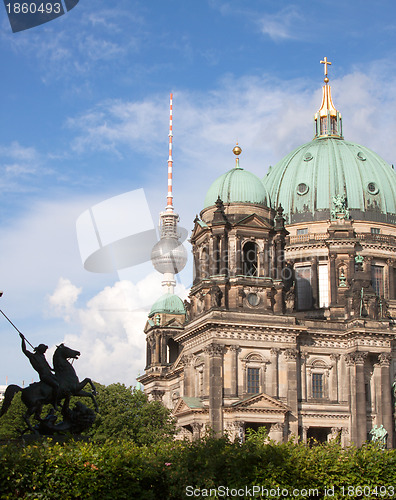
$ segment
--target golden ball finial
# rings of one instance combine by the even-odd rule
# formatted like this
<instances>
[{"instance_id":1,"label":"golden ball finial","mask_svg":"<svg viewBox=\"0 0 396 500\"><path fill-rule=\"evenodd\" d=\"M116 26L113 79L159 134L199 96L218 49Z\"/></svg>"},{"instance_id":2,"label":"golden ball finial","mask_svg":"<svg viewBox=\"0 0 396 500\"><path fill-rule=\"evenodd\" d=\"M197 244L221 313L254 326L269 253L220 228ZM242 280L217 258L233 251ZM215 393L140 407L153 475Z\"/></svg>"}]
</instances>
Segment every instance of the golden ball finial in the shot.
<instances>
[{"instance_id":1,"label":"golden ball finial","mask_svg":"<svg viewBox=\"0 0 396 500\"><path fill-rule=\"evenodd\" d=\"M242 151L241 147L237 143L235 147L233 148L233 152L236 156L240 155Z\"/></svg>"},{"instance_id":2,"label":"golden ball finial","mask_svg":"<svg viewBox=\"0 0 396 500\"><path fill-rule=\"evenodd\" d=\"M327 76L324 78L324 82L327 84L329 82L329 78Z\"/></svg>"}]
</instances>

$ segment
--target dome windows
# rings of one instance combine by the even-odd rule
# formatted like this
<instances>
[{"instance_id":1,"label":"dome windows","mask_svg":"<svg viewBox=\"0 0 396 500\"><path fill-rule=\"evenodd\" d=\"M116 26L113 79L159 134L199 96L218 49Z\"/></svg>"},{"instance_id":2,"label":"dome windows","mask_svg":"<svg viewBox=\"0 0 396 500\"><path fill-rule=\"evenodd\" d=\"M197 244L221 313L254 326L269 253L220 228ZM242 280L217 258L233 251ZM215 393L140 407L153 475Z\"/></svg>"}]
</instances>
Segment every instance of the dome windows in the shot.
<instances>
[{"instance_id":1,"label":"dome windows","mask_svg":"<svg viewBox=\"0 0 396 500\"><path fill-rule=\"evenodd\" d=\"M378 194L379 190L377 186L374 182L369 182L367 186L367 189L368 193L374 195Z\"/></svg>"},{"instance_id":2,"label":"dome windows","mask_svg":"<svg viewBox=\"0 0 396 500\"><path fill-rule=\"evenodd\" d=\"M304 183L299 183L297 187L297 194L301 196L306 194L307 192L308 194L309 189L308 185Z\"/></svg>"},{"instance_id":3,"label":"dome windows","mask_svg":"<svg viewBox=\"0 0 396 500\"><path fill-rule=\"evenodd\" d=\"M313 155L309 152L307 152L304 156L304 161L307 162L311 161L313 159Z\"/></svg>"},{"instance_id":4,"label":"dome windows","mask_svg":"<svg viewBox=\"0 0 396 500\"><path fill-rule=\"evenodd\" d=\"M358 159L362 161L366 161L366 158L363 153L359 151L356 156L357 156Z\"/></svg>"}]
</instances>

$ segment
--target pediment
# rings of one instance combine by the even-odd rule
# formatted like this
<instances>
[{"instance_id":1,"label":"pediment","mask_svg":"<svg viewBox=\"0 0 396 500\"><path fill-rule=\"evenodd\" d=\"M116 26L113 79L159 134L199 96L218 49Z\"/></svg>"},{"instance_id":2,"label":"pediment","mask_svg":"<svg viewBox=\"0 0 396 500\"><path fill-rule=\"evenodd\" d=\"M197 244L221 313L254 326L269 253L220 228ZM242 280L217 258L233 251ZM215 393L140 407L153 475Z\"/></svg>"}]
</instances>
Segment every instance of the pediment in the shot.
<instances>
[{"instance_id":1,"label":"pediment","mask_svg":"<svg viewBox=\"0 0 396 500\"><path fill-rule=\"evenodd\" d=\"M177 402L172 412L173 416L179 416L188 413L195 413L205 411L203 404L200 398L188 397L180 397Z\"/></svg>"},{"instance_id":2,"label":"pediment","mask_svg":"<svg viewBox=\"0 0 396 500\"><path fill-rule=\"evenodd\" d=\"M272 229L273 229L271 225L263 218L259 216L255 213L254 213L247 216L235 223L235 226L248 226L251 228Z\"/></svg>"},{"instance_id":3,"label":"pediment","mask_svg":"<svg viewBox=\"0 0 396 500\"><path fill-rule=\"evenodd\" d=\"M208 228L207 224L202 221L196 221L194 227L192 231L191 238L189 239L193 240L197 239L201 234L205 233L208 229Z\"/></svg>"},{"instance_id":4,"label":"pediment","mask_svg":"<svg viewBox=\"0 0 396 500\"><path fill-rule=\"evenodd\" d=\"M246 409L268 411L276 411L284 413L289 412L291 409L286 405L280 401L264 393L251 396L233 404L232 408L236 410L239 409Z\"/></svg>"},{"instance_id":5,"label":"pediment","mask_svg":"<svg viewBox=\"0 0 396 500\"><path fill-rule=\"evenodd\" d=\"M182 328L183 328L184 324L184 322L180 322L178 319L174 318L173 318L167 322L163 326L167 327Z\"/></svg>"}]
</instances>

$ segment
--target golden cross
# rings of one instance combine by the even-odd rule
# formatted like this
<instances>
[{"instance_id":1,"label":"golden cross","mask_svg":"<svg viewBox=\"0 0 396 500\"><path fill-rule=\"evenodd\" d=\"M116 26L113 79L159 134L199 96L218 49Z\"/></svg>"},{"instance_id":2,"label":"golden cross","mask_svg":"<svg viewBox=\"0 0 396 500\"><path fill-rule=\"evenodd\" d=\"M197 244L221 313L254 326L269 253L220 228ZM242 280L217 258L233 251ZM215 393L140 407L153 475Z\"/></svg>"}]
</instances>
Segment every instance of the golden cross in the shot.
<instances>
[{"instance_id":1,"label":"golden cross","mask_svg":"<svg viewBox=\"0 0 396 500\"><path fill-rule=\"evenodd\" d=\"M322 64L324 64L324 74L327 78L328 73L327 66L332 64L332 63L327 61L327 57L324 57L324 60L319 62Z\"/></svg>"}]
</instances>

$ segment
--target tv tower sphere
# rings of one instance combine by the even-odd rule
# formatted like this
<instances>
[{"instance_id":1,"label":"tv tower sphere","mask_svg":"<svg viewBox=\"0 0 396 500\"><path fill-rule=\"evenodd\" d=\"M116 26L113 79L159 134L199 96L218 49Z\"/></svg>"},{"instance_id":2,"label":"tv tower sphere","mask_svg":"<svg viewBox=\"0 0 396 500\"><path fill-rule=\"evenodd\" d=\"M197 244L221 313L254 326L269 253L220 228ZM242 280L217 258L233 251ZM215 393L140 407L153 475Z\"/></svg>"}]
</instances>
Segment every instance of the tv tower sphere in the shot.
<instances>
[{"instance_id":1,"label":"tv tower sphere","mask_svg":"<svg viewBox=\"0 0 396 500\"><path fill-rule=\"evenodd\" d=\"M152 263L155 269L162 274L170 273L172 274L176 274L183 270L187 262L187 252L184 246L177 238L169 237L162 237L155 245L152 250L151 257Z\"/></svg>"}]
</instances>

